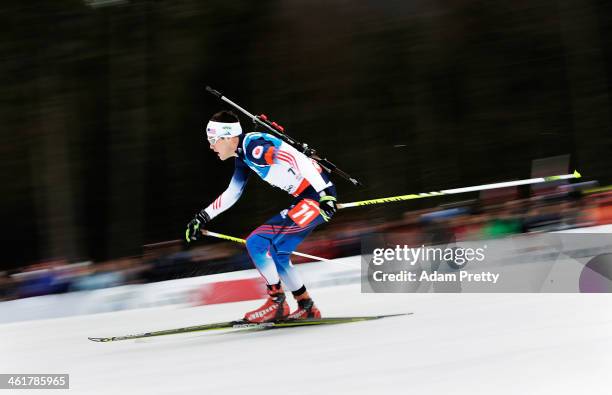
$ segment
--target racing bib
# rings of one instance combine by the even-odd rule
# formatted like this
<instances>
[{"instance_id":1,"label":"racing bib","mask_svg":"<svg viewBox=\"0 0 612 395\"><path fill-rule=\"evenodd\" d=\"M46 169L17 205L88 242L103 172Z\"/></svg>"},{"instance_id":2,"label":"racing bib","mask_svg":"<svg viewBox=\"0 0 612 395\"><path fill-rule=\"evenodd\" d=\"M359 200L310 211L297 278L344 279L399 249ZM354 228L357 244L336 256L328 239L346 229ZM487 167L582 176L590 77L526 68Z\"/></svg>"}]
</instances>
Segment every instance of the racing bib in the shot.
<instances>
[{"instance_id":1,"label":"racing bib","mask_svg":"<svg viewBox=\"0 0 612 395\"><path fill-rule=\"evenodd\" d=\"M288 212L288 216L300 227L305 227L313 221L320 213L319 205L316 201L309 199L303 199L293 208Z\"/></svg>"}]
</instances>

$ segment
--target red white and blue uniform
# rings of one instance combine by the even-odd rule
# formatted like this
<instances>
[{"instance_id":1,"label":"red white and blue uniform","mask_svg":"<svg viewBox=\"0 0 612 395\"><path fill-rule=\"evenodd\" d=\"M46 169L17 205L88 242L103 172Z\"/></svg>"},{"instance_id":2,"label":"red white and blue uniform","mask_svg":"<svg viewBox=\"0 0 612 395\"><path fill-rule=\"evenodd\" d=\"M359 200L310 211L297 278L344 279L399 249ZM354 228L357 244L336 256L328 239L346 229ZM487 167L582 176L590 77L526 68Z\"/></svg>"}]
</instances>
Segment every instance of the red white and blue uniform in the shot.
<instances>
[{"instance_id":1,"label":"red white and blue uniform","mask_svg":"<svg viewBox=\"0 0 612 395\"><path fill-rule=\"evenodd\" d=\"M302 287L303 283L291 262L290 255L308 234L317 226L325 222L318 209L318 203L321 192L336 197L335 188L328 175L317 163L277 137L264 133L249 133L241 136L235 159L235 170L228 188L212 203L205 210L211 219L228 209L239 199L245 187L251 171L273 186L280 188L295 197L290 207L280 212L251 233L246 240L246 245L253 262L268 284L277 284L281 279L290 291L296 291Z\"/></svg>"}]
</instances>

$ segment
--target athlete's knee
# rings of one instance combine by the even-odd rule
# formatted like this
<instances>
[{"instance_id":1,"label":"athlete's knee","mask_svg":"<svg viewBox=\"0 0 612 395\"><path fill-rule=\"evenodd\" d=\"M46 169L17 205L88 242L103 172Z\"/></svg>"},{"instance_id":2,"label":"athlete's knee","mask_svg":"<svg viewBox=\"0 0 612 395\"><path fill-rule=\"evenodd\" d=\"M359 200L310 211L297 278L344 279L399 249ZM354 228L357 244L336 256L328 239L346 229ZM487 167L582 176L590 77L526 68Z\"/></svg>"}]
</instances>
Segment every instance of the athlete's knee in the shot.
<instances>
[{"instance_id":1,"label":"athlete's knee","mask_svg":"<svg viewBox=\"0 0 612 395\"><path fill-rule=\"evenodd\" d=\"M251 255L265 254L269 249L270 244L269 240L257 234L251 234L246 240L246 247Z\"/></svg>"}]
</instances>

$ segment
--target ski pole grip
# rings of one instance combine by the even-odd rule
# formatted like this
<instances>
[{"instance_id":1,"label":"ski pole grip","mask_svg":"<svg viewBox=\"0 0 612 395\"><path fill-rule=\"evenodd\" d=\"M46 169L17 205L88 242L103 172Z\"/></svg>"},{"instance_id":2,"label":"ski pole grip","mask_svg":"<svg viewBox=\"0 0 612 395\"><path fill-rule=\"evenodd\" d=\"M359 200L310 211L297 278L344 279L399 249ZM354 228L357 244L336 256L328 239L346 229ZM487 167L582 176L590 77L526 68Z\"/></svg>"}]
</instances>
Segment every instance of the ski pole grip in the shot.
<instances>
[{"instance_id":1,"label":"ski pole grip","mask_svg":"<svg viewBox=\"0 0 612 395\"><path fill-rule=\"evenodd\" d=\"M214 89L207 85L205 89L210 93L219 98L223 97L222 96L222 94L218 91Z\"/></svg>"}]
</instances>

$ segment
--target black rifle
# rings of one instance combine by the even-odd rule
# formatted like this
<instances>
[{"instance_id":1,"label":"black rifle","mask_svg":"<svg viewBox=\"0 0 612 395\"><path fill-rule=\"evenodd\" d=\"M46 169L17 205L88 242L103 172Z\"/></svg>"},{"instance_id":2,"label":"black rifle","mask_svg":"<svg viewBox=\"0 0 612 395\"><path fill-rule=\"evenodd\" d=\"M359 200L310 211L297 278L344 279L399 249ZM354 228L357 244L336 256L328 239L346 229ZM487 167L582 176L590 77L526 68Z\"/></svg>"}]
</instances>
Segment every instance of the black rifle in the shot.
<instances>
[{"instance_id":1,"label":"black rifle","mask_svg":"<svg viewBox=\"0 0 612 395\"><path fill-rule=\"evenodd\" d=\"M350 182L355 186L361 186L361 182L347 173L340 169L334 164L327 159L319 156L316 151L305 143L301 143L294 139L284 133L284 128L275 122L269 120L266 115L254 115L238 105L228 98L224 96L218 91L206 85L206 90L221 100L225 102L251 119L256 126L263 126L272 133L310 158L314 160L329 173L334 173Z\"/></svg>"}]
</instances>

